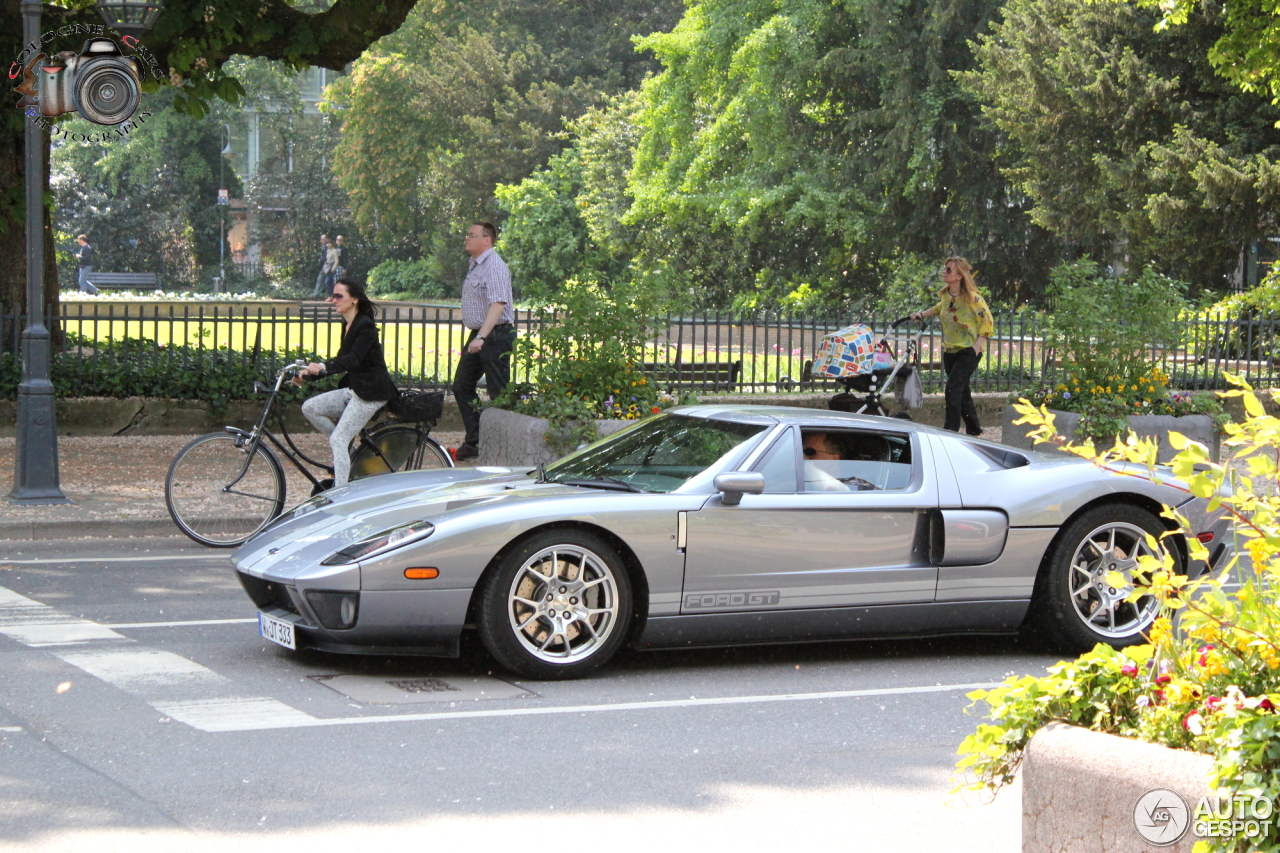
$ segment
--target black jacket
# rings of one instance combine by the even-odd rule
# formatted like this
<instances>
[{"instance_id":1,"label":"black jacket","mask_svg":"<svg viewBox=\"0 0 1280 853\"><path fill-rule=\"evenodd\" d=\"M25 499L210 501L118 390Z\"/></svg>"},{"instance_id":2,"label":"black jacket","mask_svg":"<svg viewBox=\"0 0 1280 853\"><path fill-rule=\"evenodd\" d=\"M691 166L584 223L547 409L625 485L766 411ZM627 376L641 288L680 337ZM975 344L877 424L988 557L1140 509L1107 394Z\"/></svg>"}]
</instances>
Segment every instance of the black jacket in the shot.
<instances>
[{"instance_id":1,"label":"black jacket","mask_svg":"<svg viewBox=\"0 0 1280 853\"><path fill-rule=\"evenodd\" d=\"M345 373L338 387L348 387L360 398L367 401L390 400L399 395L387 370L375 320L364 314L358 314L346 330L337 356L325 362L328 374Z\"/></svg>"}]
</instances>

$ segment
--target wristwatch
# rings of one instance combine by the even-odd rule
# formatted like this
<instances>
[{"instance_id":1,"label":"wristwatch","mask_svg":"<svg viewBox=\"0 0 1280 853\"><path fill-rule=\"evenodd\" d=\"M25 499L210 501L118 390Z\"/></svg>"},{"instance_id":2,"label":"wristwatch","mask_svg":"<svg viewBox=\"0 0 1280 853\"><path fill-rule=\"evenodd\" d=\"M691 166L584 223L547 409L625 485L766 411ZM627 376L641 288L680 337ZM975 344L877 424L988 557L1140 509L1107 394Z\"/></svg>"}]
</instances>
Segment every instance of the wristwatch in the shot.
<instances>
[{"instance_id":1,"label":"wristwatch","mask_svg":"<svg viewBox=\"0 0 1280 853\"><path fill-rule=\"evenodd\" d=\"M475 340L485 340L485 336L480 335L476 335L474 339Z\"/></svg>"}]
</instances>

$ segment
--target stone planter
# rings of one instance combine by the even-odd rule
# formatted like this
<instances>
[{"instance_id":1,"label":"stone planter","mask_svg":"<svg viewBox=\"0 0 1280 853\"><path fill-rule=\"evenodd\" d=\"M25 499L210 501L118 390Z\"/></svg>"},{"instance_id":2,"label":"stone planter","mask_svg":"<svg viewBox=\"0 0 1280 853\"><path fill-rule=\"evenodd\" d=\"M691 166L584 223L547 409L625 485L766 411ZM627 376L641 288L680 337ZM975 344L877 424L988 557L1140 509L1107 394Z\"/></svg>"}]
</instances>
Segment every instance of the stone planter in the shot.
<instances>
[{"instance_id":1,"label":"stone planter","mask_svg":"<svg viewBox=\"0 0 1280 853\"><path fill-rule=\"evenodd\" d=\"M1219 437L1212 418L1207 415L1192 415L1181 417L1165 415L1136 415L1127 417L1129 428L1141 438L1153 438L1159 441L1159 462L1169 462L1177 452L1168 444L1168 434L1176 430L1192 440L1203 444L1208 448L1210 457L1215 462L1219 461ZM1056 449L1046 445L1035 446L1033 440L1027 437L1027 432L1033 428L1029 425L1014 425L1014 421L1021 417L1012 406L1006 406L1002 416L1002 443L1016 448L1051 452ZM1074 440L1081 416L1077 413L1052 410L1059 435L1068 440Z\"/></svg>"},{"instance_id":2,"label":"stone planter","mask_svg":"<svg viewBox=\"0 0 1280 853\"><path fill-rule=\"evenodd\" d=\"M1196 840L1194 810L1202 797L1210 796L1209 779L1214 760L1209 756L1054 723L1038 732L1028 745L1021 770L1023 810L1023 853L1129 853L1160 850L1189 852ZM1171 806L1177 829L1186 826L1186 832L1177 843L1168 844L1172 829L1155 843L1140 834L1134 818L1141 798L1144 808L1163 796ZM1177 793L1187 810L1178 815L1176 798L1161 794L1145 799L1154 788ZM1161 830L1147 826L1148 835L1155 835Z\"/></svg>"},{"instance_id":3,"label":"stone planter","mask_svg":"<svg viewBox=\"0 0 1280 853\"><path fill-rule=\"evenodd\" d=\"M479 464L514 467L535 465L540 462L548 463L565 455L549 446L546 437L549 427L547 420L490 407L481 412ZM635 422L622 420L596 421L597 433L602 437L611 434Z\"/></svg>"}]
</instances>

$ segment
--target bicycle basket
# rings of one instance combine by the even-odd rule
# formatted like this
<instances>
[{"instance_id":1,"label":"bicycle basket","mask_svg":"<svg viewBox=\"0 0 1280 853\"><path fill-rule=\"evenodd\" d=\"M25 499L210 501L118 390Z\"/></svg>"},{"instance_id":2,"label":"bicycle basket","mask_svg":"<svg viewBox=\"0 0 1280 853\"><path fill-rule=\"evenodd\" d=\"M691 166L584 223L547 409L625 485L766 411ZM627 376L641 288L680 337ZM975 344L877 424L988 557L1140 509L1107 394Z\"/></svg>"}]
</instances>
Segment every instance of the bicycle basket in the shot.
<instances>
[{"instance_id":1,"label":"bicycle basket","mask_svg":"<svg viewBox=\"0 0 1280 853\"><path fill-rule=\"evenodd\" d=\"M398 398L389 404L388 411L396 420L418 422L437 422L443 413L444 391L407 391L400 394Z\"/></svg>"}]
</instances>

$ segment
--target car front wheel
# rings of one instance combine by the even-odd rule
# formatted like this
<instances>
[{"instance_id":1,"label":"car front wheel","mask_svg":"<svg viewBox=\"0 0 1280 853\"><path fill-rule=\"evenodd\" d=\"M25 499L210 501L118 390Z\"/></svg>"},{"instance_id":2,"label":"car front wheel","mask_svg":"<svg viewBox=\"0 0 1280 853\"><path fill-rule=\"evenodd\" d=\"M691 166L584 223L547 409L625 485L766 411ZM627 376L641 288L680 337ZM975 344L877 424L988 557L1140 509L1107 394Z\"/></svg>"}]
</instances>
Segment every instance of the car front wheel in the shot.
<instances>
[{"instance_id":1,"label":"car front wheel","mask_svg":"<svg viewBox=\"0 0 1280 853\"><path fill-rule=\"evenodd\" d=\"M580 677L594 671L614 655L625 638L632 614L632 597L628 574L616 551L599 536L578 530L551 530L535 536L513 548L488 575L482 593L478 626L481 639L489 653L504 667L526 677L541 680Z\"/></svg>"},{"instance_id":2,"label":"car front wheel","mask_svg":"<svg viewBox=\"0 0 1280 853\"><path fill-rule=\"evenodd\" d=\"M1144 595L1132 601L1128 600L1141 556L1160 556L1145 541L1149 533L1158 543L1165 529L1157 517L1145 509L1127 505L1105 505L1087 511L1064 528L1038 581L1028 624L1060 647L1074 651L1086 650L1101 642L1118 647L1144 642L1144 635L1159 614L1160 604L1156 596ZM1107 578L1117 572L1125 583L1114 587ZM1175 570L1181 571L1175 551Z\"/></svg>"}]
</instances>

